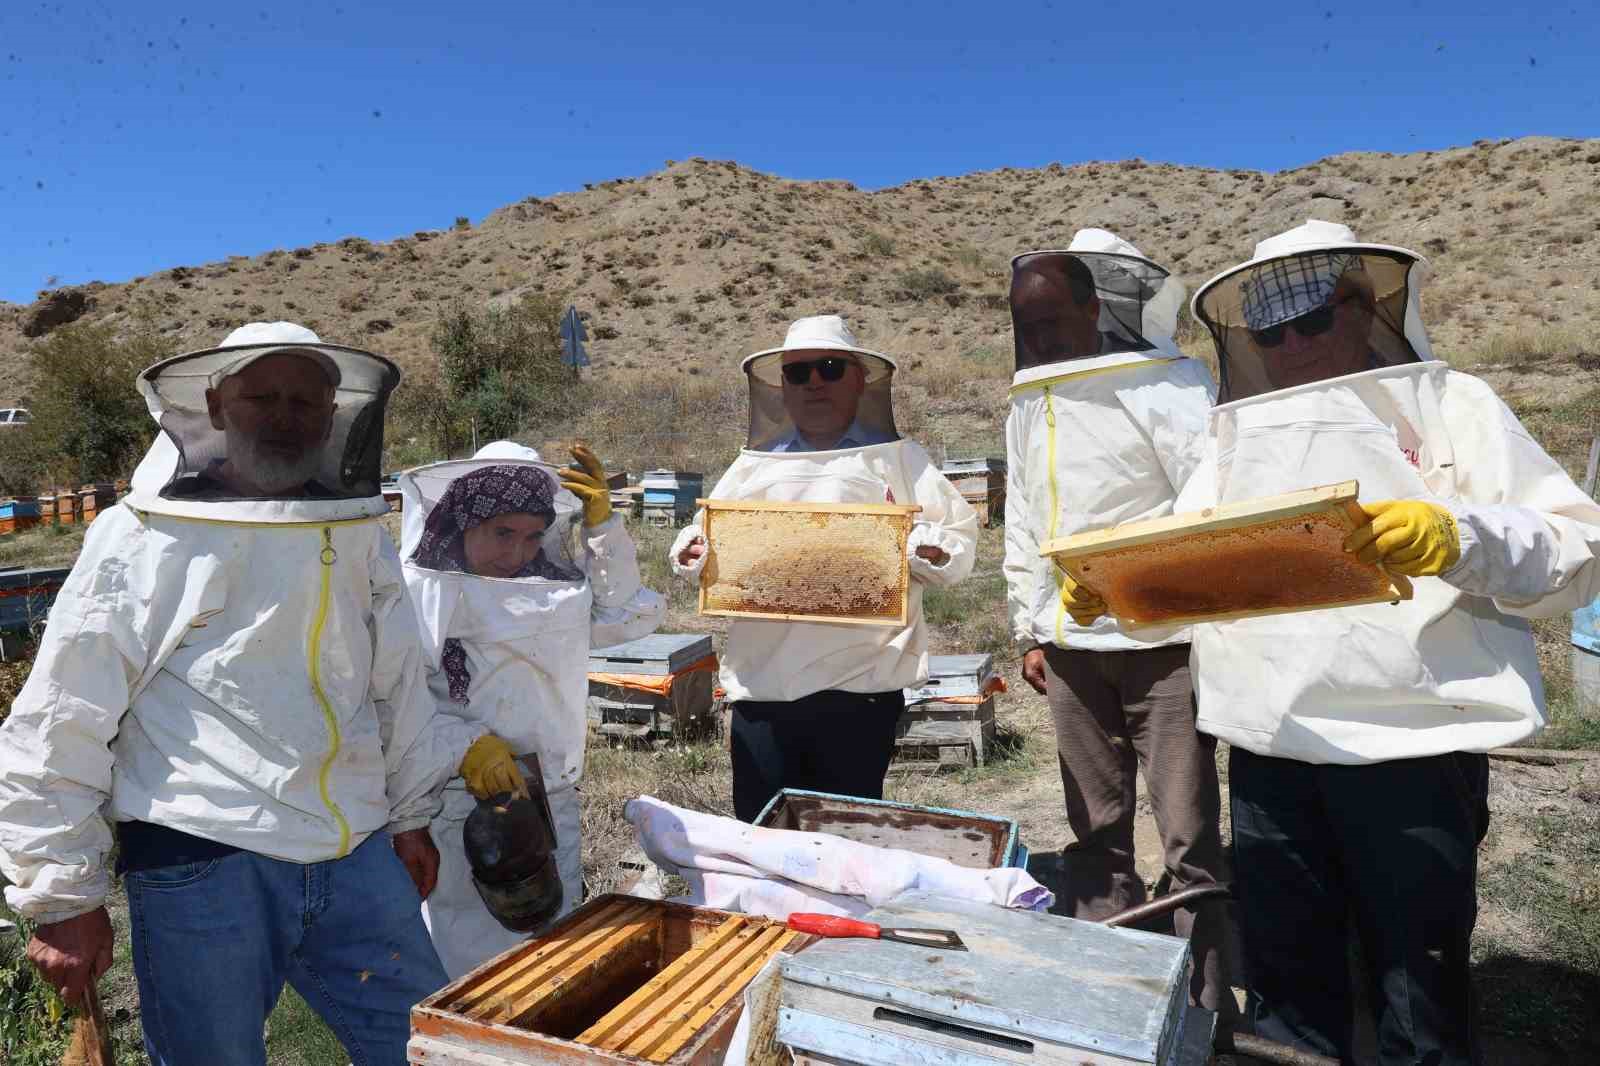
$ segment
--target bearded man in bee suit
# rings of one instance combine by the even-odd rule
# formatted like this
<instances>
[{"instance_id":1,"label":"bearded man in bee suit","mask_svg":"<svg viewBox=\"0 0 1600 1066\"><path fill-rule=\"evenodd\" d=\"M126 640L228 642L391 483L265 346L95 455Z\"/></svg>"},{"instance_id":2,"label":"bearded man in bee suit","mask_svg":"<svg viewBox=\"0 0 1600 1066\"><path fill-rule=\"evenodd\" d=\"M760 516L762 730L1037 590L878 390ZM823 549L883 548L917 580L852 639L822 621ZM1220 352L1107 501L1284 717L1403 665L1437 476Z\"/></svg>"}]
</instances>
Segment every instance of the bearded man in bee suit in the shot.
<instances>
[{"instance_id":1,"label":"bearded man in bee suit","mask_svg":"<svg viewBox=\"0 0 1600 1066\"><path fill-rule=\"evenodd\" d=\"M417 907L433 885L439 858L426 830L445 780L460 771L485 795L515 782L510 751L482 727L436 713L396 550L377 520L388 509L378 489L384 406L400 375L392 362L367 352L329 343L291 323L254 323L233 331L219 347L169 359L143 372L137 383L161 431L133 477L130 496L96 518L50 616L32 672L0 731L0 861L9 905L39 924L28 955L71 1003L110 965L113 938L106 910L112 849L128 898L146 1051L157 1065L263 1063L263 1025L287 980L327 1023L356 1062L403 1064L411 1007L446 981Z\"/></svg>"}]
</instances>

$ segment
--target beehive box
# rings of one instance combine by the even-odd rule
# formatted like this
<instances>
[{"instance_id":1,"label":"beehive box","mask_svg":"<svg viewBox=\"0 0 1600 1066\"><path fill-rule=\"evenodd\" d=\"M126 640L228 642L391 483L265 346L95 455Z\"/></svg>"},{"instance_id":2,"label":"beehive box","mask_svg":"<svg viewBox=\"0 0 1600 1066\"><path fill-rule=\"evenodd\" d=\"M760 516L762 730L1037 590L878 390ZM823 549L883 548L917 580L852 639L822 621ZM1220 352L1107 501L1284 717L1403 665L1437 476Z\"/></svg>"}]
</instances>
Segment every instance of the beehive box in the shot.
<instances>
[{"instance_id":1,"label":"beehive box","mask_svg":"<svg viewBox=\"0 0 1600 1066\"><path fill-rule=\"evenodd\" d=\"M703 489L703 475L695 472L667 470L646 471L641 480L644 515L649 524L667 526L676 526L688 520L693 514L696 500Z\"/></svg>"},{"instance_id":2,"label":"beehive box","mask_svg":"<svg viewBox=\"0 0 1600 1066\"><path fill-rule=\"evenodd\" d=\"M881 1066L934 1062L940 1066L989 1066L1006 1063L1046 1066L1182 1066L1205 1061L1203 1041L1199 1058L1186 1056L1186 973L1190 952L1185 939L974 902L948 899L915 890L864 916L883 926L955 929L969 949L963 953L884 941L827 939L782 960L777 1040L795 1051L831 1061Z\"/></svg>"},{"instance_id":3,"label":"beehive box","mask_svg":"<svg viewBox=\"0 0 1600 1066\"><path fill-rule=\"evenodd\" d=\"M895 848L945 859L959 866L977 869L1025 866L1027 849L1019 843L1016 820L978 813L795 789L782 789L764 808L754 823L759 827L829 834L872 846Z\"/></svg>"},{"instance_id":4,"label":"beehive box","mask_svg":"<svg viewBox=\"0 0 1600 1066\"><path fill-rule=\"evenodd\" d=\"M933 759L943 764L972 767L984 765L991 752L996 734L995 704L992 686L996 677L991 654L929 656L929 677L920 685L904 689L906 707L897 724L896 757L903 759Z\"/></svg>"},{"instance_id":5,"label":"beehive box","mask_svg":"<svg viewBox=\"0 0 1600 1066\"><path fill-rule=\"evenodd\" d=\"M117 497L113 483L94 483L82 487L78 493L78 510L83 522L90 523L98 514L114 505Z\"/></svg>"},{"instance_id":6,"label":"beehive box","mask_svg":"<svg viewBox=\"0 0 1600 1066\"><path fill-rule=\"evenodd\" d=\"M56 596L71 571L67 568L31 569L19 568L0 568L0 631L9 630L23 631L46 620Z\"/></svg>"},{"instance_id":7,"label":"beehive box","mask_svg":"<svg viewBox=\"0 0 1600 1066\"><path fill-rule=\"evenodd\" d=\"M10 533L36 526L40 523L40 505L37 497L18 497L0 500L0 534Z\"/></svg>"},{"instance_id":8,"label":"beehive box","mask_svg":"<svg viewBox=\"0 0 1600 1066\"><path fill-rule=\"evenodd\" d=\"M502 954L415 1006L407 1061L432 1066L497 1066L593 1063L707 1066L721 1061L741 1011L743 989L769 959L808 940L769 919L612 894L588 902L544 934Z\"/></svg>"},{"instance_id":9,"label":"beehive box","mask_svg":"<svg viewBox=\"0 0 1600 1066\"><path fill-rule=\"evenodd\" d=\"M643 740L658 738L689 738L712 725L712 691L716 674L710 670L682 671L713 654L712 637L702 634L657 634L619 645L590 650L588 713L591 724L605 736ZM631 677L647 682L672 677L669 692L651 691L651 686L612 682L601 678Z\"/></svg>"},{"instance_id":10,"label":"beehive box","mask_svg":"<svg viewBox=\"0 0 1600 1066\"><path fill-rule=\"evenodd\" d=\"M985 526L990 526L1003 521L1006 490L1007 463L1004 459L989 457L980 458L948 459L941 465L941 471L968 503L973 506Z\"/></svg>"},{"instance_id":11,"label":"beehive box","mask_svg":"<svg viewBox=\"0 0 1600 1066\"><path fill-rule=\"evenodd\" d=\"M1124 525L1046 542L1040 552L1104 598L1111 614L1130 626L1214 621L1409 599L1413 591L1407 578L1364 563L1341 548L1346 534L1368 521L1357 501L1358 482L1348 482Z\"/></svg>"},{"instance_id":12,"label":"beehive box","mask_svg":"<svg viewBox=\"0 0 1600 1066\"><path fill-rule=\"evenodd\" d=\"M701 500L708 554L701 578L699 607L701 614L755 619L898 626L906 625L910 585L906 544L918 507L892 504L830 504Z\"/></svg>"}]
</instances>

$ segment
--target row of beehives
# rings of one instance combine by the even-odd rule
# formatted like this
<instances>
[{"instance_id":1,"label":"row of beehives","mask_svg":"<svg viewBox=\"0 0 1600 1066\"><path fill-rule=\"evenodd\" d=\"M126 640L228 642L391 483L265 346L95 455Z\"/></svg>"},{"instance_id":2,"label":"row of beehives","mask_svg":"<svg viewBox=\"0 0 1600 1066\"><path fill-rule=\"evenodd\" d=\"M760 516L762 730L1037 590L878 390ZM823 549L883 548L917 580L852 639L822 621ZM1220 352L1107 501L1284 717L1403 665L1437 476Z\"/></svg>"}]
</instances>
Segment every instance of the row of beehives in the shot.
<instances>
[{"instance_id":1,"label":"row of beehives","mask_svg":"<svg viewBox=\"0 0 1600 1066\"><path fill-rule=\"evenodd\" d=\"M18 496L0 499L0 535L43 525L89 523L101 511L113 505L128 489L127 482L88 484L77 490L61 489L36 496Z\"/></svg>"},{"instance_id":2,"label":"row of beehives","mask_svg":"<svg viewBox=\"0 0 1600 1066\"><path fill-rule=\"evenodd\" d=\"M590 651L588 713L592 727L606 737L634 741L687 739L708 734L718 726L713 645L711 635L658 633L629 643ZM897 728L897 759L938 762L942 765L980 766L990 758L996 735L995 696L1005 690L991 655L930 655L930 676L921 684L904 690L906 706Z\"/></svg>"},{"instance_id":3,"label":"row of beehives","mask_svg":"<svg viewBox=\"0 0 1600 1066\"><path fill-rule=\"evenodd\" d=\"M1196 1066L1209 1061L1214 1017L1186 1004L1186 940L912 890L868 912L864 919L884 926L952 929L957 949L866 938L834 939L801 933L782 920L613 893L590 901L546 931L464 976L414 1008L408 1060L416 1066L521 1066L551 1064L707 1066L731 1062L887 1066L925 1062L956 1066L1040 1063L1061 1066ZM1013 818L784 789L755 822L771 847L809 852L827 837L930 856L973 871L1027 866Z\"/></svg>"}]
</instances>

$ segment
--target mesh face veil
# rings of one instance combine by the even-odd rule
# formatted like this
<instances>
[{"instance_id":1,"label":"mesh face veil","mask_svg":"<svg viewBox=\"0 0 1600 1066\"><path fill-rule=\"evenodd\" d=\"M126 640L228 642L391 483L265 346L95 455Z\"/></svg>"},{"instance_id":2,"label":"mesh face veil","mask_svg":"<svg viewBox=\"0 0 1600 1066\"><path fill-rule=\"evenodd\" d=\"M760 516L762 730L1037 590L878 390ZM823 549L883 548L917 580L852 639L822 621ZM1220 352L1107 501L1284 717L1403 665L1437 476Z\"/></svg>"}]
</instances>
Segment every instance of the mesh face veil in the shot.
<instances>
[{"instance_id":1,"label":"mesh face veil","mask_svg":"<svg viewBox=\"0 0 1600 1066\"><path fill-rule=\"evenodd\" d=\"M1426 262L1402 248L1334 243L1271 258L1260 254L1271 242L1263 242L1254 261L1209 281L1195 296L1195 314L1211 331L1220 362L1219 403L1378 368L1433 358L1417 309L1417 292L1425 276Z\"/></svg>"},{"instance_id":2,"label":"mesh face veil","mask_svg":"<svg viewBox=\"0 0 1600 1066\"><path fill-rule=\"evenodd\" d=\"M307 330L291 327L312 340L287 343L236 344L179 356L152 367L140 376L139 387L164 434L135 476L135 491L167 501L331 501L379 498L383 422L387 399L400 380L399 370L388 360L358 349L321 343Z\"/></svg>"},{"instance_id":3,"label":"mesh face veil","mask_svg":"<svg viewBox=\"0 0 1600 1066\"><path fill-rule=\"evenodd\" d=\"M1010 299L1017 370L1118 352L1136 352L1169 345L1184 294L1183 284L1150 260L1131 254L1070 250L1045 250L1026 253L1013 259Z\"/></svg>"},{"instance_id":4,"label":"mesh face veil","mask_svg":"<svg viewBox=\"0 0 1600 1066\"><path fill-rule=\"evenodd\" d=\"M749 430L747 448L758 451L818 451L874 445L898 440L892 405L892 382L896 364L887 356L858 347L839 316L817 316L795 322L783 347L756 353L742 361L749 388Z\"/></svg>"}]
</instances>

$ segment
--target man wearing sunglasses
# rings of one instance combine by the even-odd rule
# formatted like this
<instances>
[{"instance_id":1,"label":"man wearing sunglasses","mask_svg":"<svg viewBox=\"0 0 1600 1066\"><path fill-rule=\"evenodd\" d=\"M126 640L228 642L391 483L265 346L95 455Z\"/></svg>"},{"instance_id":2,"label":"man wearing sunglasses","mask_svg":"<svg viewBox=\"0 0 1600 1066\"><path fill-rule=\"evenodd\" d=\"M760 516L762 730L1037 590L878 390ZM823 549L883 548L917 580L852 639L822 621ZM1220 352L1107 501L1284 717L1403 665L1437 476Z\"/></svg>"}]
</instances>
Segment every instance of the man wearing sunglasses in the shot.
<instances>
[{"instance_id":1,"label":"man wearing sunglasses","mask_svg":"<svg viewBox=\"0 0 1600 1066\"><path fill-rule=\"evenodd\" d=\"M857 423L856 416L866 384L865 370L858 356L847 352L814 349L783 352L781 366L784 405L794 427L769 449L776 452L821 451L881 444L890 439L883 431Z\"/></svg>"},{"instance_id":2,"label":"man wearing sunglasses","mask_svg":"<svg viewBox=\"0 0 1600 1066\"><path fill-rule=\"evenodd\" d=\"M1567 613L1600 593L1600 509L1538 445L1488 385L1435 359L1418 310L1427 262L1405 248L1361 242L1344 226L1315 220L1258 243L1253 257L1202 285L1192 304L1218 348L1222 400L1209 417L1205 455L1175 506L1190 511L1355 479L1367 522L1349 534L1344 550L1412 579L1412 599L1195 625L1192 658L1201 729L1227 742L1236 894L1252 1021L1259 1035L1351 1061L1353 1011L1344 959L1352 927L1361 944L1381 1066L1420 1062L1456 1066L1477 1062L1469 963L1475 908L1476 847L1487 829L1488 750L1524 741L1544 725L1543 693L1529 619Z\"/></svg>"},{"instance_id":3,"label":"man wearing sunglasses","mask_svg":"<svg viewBox=\"0 0 1600 1066\"><path fill-rule=\"evenodd\" d=\"M749 389L749 442L711 491L712 499L831 504L907 504L921 507L906 543L910 584L904 627L736 619L729 626L719 677L729 703L734 807L739 819L753 821L779 788L794 788L878 798L895 746L897 723L904 709L903 691L928 676L928 637L922 607L922 588L953 585L970 574L976 545L977 515L916 442L901 438L893 424L892 383L897 367L893 357L861 346L839 315L814 315L794 321L781 345L751 354L741 362ZM683 529L668 555L675 574L695 579L707 561L707 548L700 521ZM811 570L840 562L803 543L771 545L787 566Z\"/></svg>"}]
</instances>

